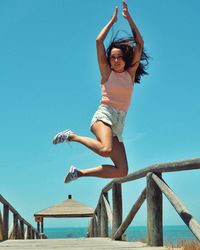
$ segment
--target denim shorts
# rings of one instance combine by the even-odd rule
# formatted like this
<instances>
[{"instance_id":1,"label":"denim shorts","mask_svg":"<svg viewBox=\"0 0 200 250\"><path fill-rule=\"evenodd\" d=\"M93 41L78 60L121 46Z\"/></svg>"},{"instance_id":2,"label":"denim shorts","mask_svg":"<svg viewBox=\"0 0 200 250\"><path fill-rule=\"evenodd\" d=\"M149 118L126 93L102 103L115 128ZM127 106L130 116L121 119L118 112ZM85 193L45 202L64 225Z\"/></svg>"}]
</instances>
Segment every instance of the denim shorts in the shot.
<instances>
[{"instance_id":1,"label":"denim shorts","mask_svg":"<svg viewBox=\"0 0 200 250\"><path fill-rule=\"evenodd\" d=\"M126 113L125 111L118 110L109 106L105 105L106 104L101 104L98 109L95 113L92 119L90 126L90 131L91 129L93 124L98 121L102 121L107 124L111 126L113 136L117 136L118 140L123 143L123 139L122 135L125 121Z\"/></svg>"}]
</instances>

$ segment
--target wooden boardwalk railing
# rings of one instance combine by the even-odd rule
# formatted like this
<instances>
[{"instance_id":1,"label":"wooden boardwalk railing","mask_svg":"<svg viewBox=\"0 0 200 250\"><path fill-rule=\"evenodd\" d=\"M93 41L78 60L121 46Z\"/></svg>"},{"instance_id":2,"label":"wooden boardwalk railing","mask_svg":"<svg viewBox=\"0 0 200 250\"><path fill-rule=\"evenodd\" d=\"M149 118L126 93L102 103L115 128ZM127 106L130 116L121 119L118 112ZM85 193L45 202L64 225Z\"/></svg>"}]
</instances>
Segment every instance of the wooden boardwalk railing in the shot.
<instances>
[{"instance_id":1,"label":"wooden boardwalk railing","mask_svg":"<svg viewBox=\"0 0 200 250\"><path fill-rule=\"evenodd\" d=\"M182 171L189 170L200 169L200 157L195 159L166 163L156 164L132 173L125 177L112 180L110 183L103 188L96 208L88 229L90 237L109 237L108 228L109 223L111 226L111 238L115 240L121 240L124 233L134 218L136 214L145 200L147 201L147 244L150 246L163 246L163 209L162 192L164 194L173 206L184 222L189 228L196 238L200 241L200 226L170 187L165 182L162 178L162 173L167 172ZM146 178L146 186L133 206L126 218L122 222L122 197L121 184L136 180L142 178ZM108 191L112 190L112 211L108 198Z\"/></svg>"},{"instance_id":2,"label":"wooden boardwalk railing","mask_svg":"<svg viewBox=\"0 0 200 250\"><path fill-rule=\"evenodd\" d=\"M37 239L41 238L41 236L38 231L21 216L9 203L1 194L0 197L0 205L2 205L3 209L3 217L0 208L0 241L6 240L9 239ZM12 216L12 225L9 229L9 221L10 213Z\"/></svg>"}]
</instances>

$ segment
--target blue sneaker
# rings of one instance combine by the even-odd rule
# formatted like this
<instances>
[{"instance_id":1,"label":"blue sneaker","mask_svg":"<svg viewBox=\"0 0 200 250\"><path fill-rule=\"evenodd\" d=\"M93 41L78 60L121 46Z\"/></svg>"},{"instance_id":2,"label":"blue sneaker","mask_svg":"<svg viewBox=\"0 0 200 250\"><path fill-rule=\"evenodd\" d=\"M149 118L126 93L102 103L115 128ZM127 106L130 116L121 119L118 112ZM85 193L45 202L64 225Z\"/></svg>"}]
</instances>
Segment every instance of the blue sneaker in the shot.
<instances>
[{"instance_id":1,"label":"blue sneaker","mask_svg":"<svg viewBox=\"0 0 200 250\"><path fill-rule=\"evenodd\" d=\"M66 130L65 130L61 132L58 133L58 135L57 133L53 139L53 144L56 144L68 142L70 141L69 136L70 138L70 135L74 134L74 132L68 129Z\"/></svg>"},{"instance_id":2,"label":"blue sneaker","mask_svg":"<svg viewBox=\"0 0 200 250\"><path fill-rule=\"evenodd\" d=\"M68 183L77 179L78 177L78 170L75 168L77 167L71 166L67 175L64 180L64 183Z\"/></svg>"}]
</instances>

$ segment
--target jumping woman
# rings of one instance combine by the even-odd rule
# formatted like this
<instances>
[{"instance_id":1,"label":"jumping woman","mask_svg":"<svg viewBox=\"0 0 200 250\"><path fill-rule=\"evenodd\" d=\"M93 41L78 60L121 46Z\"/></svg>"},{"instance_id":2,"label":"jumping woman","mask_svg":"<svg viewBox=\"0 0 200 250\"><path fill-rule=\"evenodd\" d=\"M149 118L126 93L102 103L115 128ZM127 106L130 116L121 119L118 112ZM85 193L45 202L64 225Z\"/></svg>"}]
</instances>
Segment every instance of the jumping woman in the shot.
<instances>
[{"instance_id":1,"label":"jumping woman","mask_svg":"<svg viewBox=\"0 0 200 250\"><path fill-rule=\"evenodd\" d=\"M117 6L111 19L98 35L96 39L97 54L99 67L101 76L101 86L102 96L98 110L95 113L92 119L90 129L96 137L96 139L81 136L68 129L59 133L54 137L53 142L55 144L67 142L77 142L82 144L96 153L104 157L110 157L114 165L102 165L87 169L78 169L72 165L70 168L65 179L65 184L80 177L91 176L105 178L112 178L123 177L128 174L128 165L127 158L122 136L126 115L130 104L133 91L134 83L139 83L141 76L147 74L145 70L148 61L148 57L143 50L144 42L140 33L128 10L127 4L123 1L123 10L122 15L128 22L132 32L132 37L118 39L116 37L111 43L106 50L104 46L104 41L106 38L108 33L115 22L117 22L118 8Z\"/></svg>"}]
</instances>

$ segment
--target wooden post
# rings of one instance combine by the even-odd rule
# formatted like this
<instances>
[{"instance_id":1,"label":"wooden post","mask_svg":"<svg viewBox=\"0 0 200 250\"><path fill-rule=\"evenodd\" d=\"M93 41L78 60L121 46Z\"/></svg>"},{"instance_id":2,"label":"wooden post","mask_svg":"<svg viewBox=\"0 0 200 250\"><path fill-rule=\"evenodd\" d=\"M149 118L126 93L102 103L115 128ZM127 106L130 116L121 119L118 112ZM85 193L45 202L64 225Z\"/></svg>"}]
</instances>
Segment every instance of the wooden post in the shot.
<instances>
[{"instance_id":1,"label":"wooden post","mask_svg":"<svg viewBox=\"0 0 200 250\"><path fill-rule=\"evenodd\" d=\"M44 231L44 220L42 216L41 221L41 232L43 235Z\"/></svg>"},{"instance_id":2,"label":"wooden post","mask_svg":"<svg viewBox=\"0 0 200 250\"><path fill-rule=\"evenodd\" d=\"M31 228L28 224L27 227L27 239L31 239Z\"/></svg>"},{"instance_id":3,"label":"wooden post","mask_svg":"<svg viewBox=\"0 0 200 250\"><path fill-rule=\"evenodd\" d=\"M128 215L124 221L120 226L116 232L114 236L114 239L117 240L121 237L122 237L123 234L126 230L132 221L138 211L146 198L146 188L145 188L134 205L132 207Z\"/></svg>"},{"instance_id":4,"label":"wooden post","mask_svg":"<svg viewBox=\"0 0 200 250\"><path fill-rule=\"evenodd\" d=\"M112 229L112 238L114 239L115 232L117 231L120 226L122 222L122 199L121 184L114 183L112 187L112 194L113 212ZM119 239L120 240L122 240L121 236Z\"/></svg>"},{"instance_id":5,"label":"wooden post","mask_svg":"<svg viewBox=\"0 0 200 250\"><path fill-rule=\"evenodd\" d=\"M160 189L159 189L157 185L152 178L152 173L148 173L150 174L147 174L147 191L146 195L147 203L147 231L148 235L147 244L151 246L163 246L163 222L162 215L163 217L162 210L162 193ZM161 174L156 174L160 177L161 177Z\"/></svg>"},{"instance_id":6,"label":"wooden post","mask_svg":"<svg viewBox=\"0 0 200 250\"><path fill-rule=\"evenodd\" d=\"M30 226L30 239L33 239L33 233L32 226Z\"/></svg>"},{"instance_id":7,"label":"wooden post","mask_svg":"<svg viewBox=\"0 0 200 250\"><path fill-rule=\"evenodd\" d=\"M4 203L3 210L3 240L7 240L8 238L8 233L9 229L8 231L9 217L9 209L8 205L5 205Z\"/></svg>"},{"instance_id":8,"label":"wooden post","mask_svg":"<svg viewBox=\"0 0 200 250\"><path fill-rule=\"evenodd\" d=\"M13 216L13 239L18 239L18 215L14 213Z\"/></svg>"},{"instance_id":9,"label":"wooden post","mask_svg":"<svg viewBox=\"0 0 200 250\"><path fill-rule=\"evenodd\" d=\"M108 195L109 194L105 193L103 194L102 193L101 200L101 237L108 237L108 218L106 208L104 201L103 195L107 200L108 199Z\"/></svg>"},{"instance_id":10,"label":"wooden post","mask_svg":"<svg viewBox=\"0 0 200 250\"><path fill-rule=\"evenodd\" d=\"M36 233L36 239L40 239L40 235L38 231Z\"/></svg>"},{"instance_id":11,"label":"wooden post","mask_svg":"<svg viewBox=\"0 0 200 250\"><path fill-rule=\"evenodd\" d=\"M32 228L31 231L32 232L31 235L31 239L35 239L36 237L34 228Z\"/></svg>"},{"instance_id":12,"label":"wooden post","mask_svg":"<svg viewBox=\"0 0 200 250\"><path fill-rule=\"evenodd\" d=\"M14 227L13 222L9 228L8 238L9 240L14 239Z\"/></svg>"},{"instance_id":13,"label":"wooden post","mask_svg":"<svg viewBox=\"0 0 200 250\"><path fill-rule=\"evenodd\" d=\"M3 220L1 212L1 209L0 212L0 241L4 240L3 239Z\"/></svg>"},{"instance_id":14,"label":"wooden post","mask_svg":"<svg viewBox=\"0 0 200 250\"><path fill-rule=\"evenodd\" d=\"M37 230L40 234L40 223L41 222L37 221Z\"/></svg>"},{"instance_id":15,"label":"wooden post","mask_svg":"<svg viewBox=\"0 0 200 250\"><path fill-rule=\"evenodd\" d=\"M94 233L94 237L98 237L98 219L96 214L94 214L93 221Z\"/></svg>"},{"instance_id":16,"label":"wooden post","mask_svg":"<svg viewBox=\"0 0 200 250\"><path fill-rule=\"evenodd\" d=\"M90 221L89 227L88 230L88 237L94 237L94 227L93 223L94 217L92 217Z\"/></svg>"},{"instance_id":17,"label":"wooden post","mask_svg":"<svg viewBox=\"0 0 200 250\"><path fill-rule=\"evenodd\" d=\"M25 235L24 226L24 221L22 220L20 220L20 231L21 239L25 239Z\"/></svg>"},{"instance_id":18,"label":"wooden post","mask_svg":"<svg viewBox=\"0 0 200 250\"><path fill-rule=\"evenodd\" d=\"M41 232L42 234L41 229L42 228L41 224L43 217L38 216L40 217L37 216L36 215L35 220L37 224L37 229L36 238L41 238L41 234L40 236Z\"/></svg>"},{"instance_id":19,"label":"wooden post","mask_svg":"<svg viewBox=\"0 0 200 250\"><path fill-rule=\"evenodd\" d=\"M98 204L97 211L97 231L98 235L96 236L101 237L101 204Z\"/></svg>"},{"instance_id":20,"label":"wooden post","mask_svg":"<svg viewBox=\"0 0 200 250\"><path fill-rule=\"evenodd\" d=\"M112 212L108 199L105 198L105 196L103 196L104 203L106 210L106 211L108 218L108 222L112 227L112 219L113 221L112 216L113 218Z\"/></svg>"}]
</instances>

